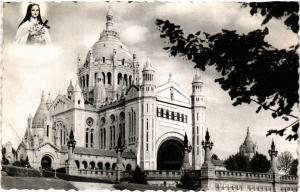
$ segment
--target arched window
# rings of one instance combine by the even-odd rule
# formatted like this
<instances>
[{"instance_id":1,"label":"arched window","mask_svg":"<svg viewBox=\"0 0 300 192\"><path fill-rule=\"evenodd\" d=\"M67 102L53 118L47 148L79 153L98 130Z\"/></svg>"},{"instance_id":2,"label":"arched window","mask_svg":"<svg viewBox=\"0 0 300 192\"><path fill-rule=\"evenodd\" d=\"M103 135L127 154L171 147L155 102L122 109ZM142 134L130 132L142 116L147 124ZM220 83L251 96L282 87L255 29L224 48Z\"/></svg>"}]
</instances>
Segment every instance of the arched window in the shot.
<instances>
[{"instance_id":1,"label":"arched window","mask_svg":"<svg viewBox=\"0 0 300 192\"><path fill-rule=\"evenodd\" d=\"M97 165L97 166L99 170L103 170L103 163L102 162L98 162Z\"/></svg>"},{"instance_id":2,"label":"arched window","mask_svg":"<svg viewBox=\"0 0 300 192\"><path fill-rule=\"evenodd\" d=\"M181 114L181 122L184 122L184 114Z\"/></svg>"},{"instance_id":3,"label":"arched window","mask_svg":"<svg viewBox=\"0 0 300 192\"><path fill-rule=\"evenodd\" d=\"M95 169L95 164L92 160L92 162L90 162L90 169Z\"/></svg>"},{"instance_id":4,"label":"arched window","mask_svg":"<svg viewBox=\"0 0 300 192\"><path fill-rule=\"evenodd\" d=\"M77 160L75 160L76 165L79 170L80 167L80 162Z\"/></svg>"},{"instance_id":5,"label":"arched window","mask_svg":"<svg viewBox=\"0 0 300 192\"><path fill-rule=\"evenodd\" d=\"M46 134L48 138L49 136L49 125L47 125L47 127Z\"/></svg>"},{"instance_id":6,"label":"arched window","mask_svg":"<svg viewBox=\"0 0 300 192\"><path fill-rule=\"evenodd\" d=\"M127 83L128 79L127 78L127 74L124 75L124 80L123 84L127 86L128 82Z\"/></svg>"},{"instance_id":7,"label":"arched window","mask_svg":"<svg viewBox=\"0 0 300 192\"><path fill-rule=\"evenodd\" d=\"M169 119L169 110L166 110L166 118Z\"/></svg>"},{"instance_id":8,"label":"arched window","mask_svg":"<svg viewBox=\"0 0 300 192\"><path fill-rule=\"evenodd\" d=\"M160 110L160 113L161 117L164 117L164 111L162 107Z\"/></svg>"},{"instance_id":9,"label":"arched window","mask_svg":"<svg viewBox=\"0 0 300 192\"><path fill-rule=\"evenodd\" d=\"M107 74L107 83L110 84L111 84L111 73L109 71Z\"/></svg>"},{"instance_id":10,"label":"arched window","mask_svg":"<svg viewBox=\"0 0 300 192\"><path fill-rule=\"evenodd\" d=\"M97 73L94 73L94 85L98 84L97 83Z\"/></svg>"},{"instance_id":11,"label":"arched window","mask_svg":"<svg viewBox=\"0 0 300 192\"><path fill-rule=\"evenodd\" d=\"M105 83L106 80L105 79L105 74L106 73L102 72L102 81L104 85Z\"/></svg>"},{"instance_id":12,"label":"arched window","mask_svg":"<svg viewBox=\"0 0 300 192\"><path fill-rule=\"evenodd\" d=\"M110 163L106 162L108 163L105 163L105 167L107 171L108 170L110 169Z\"/></svg>"},{"instance_id":13,"label":"arched window","mask_svg":"<svg viewBox=\"0 0 300 192\"><path fill-rule=\"evenodd\" d=\"M132 83L132 76L130 74L129 79L129 85L133 84Z\"/></svg>"},{"instance_id":14,"label":"arched window","mask_svg":"<svg viewBox=\"0 0 300 192\"><path fill-rule=\"evenodd\" d=\"M131 171L132 167L131 164L127 164L126 167L126 171Z\"/></svg>"},{"instance_id":15,"label":"arched window","mask_svg":"<svg viewBox=\"0 0 300 192\"><path fill-rule=\"evenodd\" d=\"M87 73L86 78L86 87L90 86L89 85L89 75Z\"/></svg>"},{"instance_id":16,"label":"arched window","mask_svg":"<svg viewBox=\"0 0 300 192\"><path fill-rule=\"evenodd\" d=\"M172 110L171 115L171 119L174 120L175 118L174 112Z\"/></svg>"},{"instance_id":17,"label":"arched window","mask_svg":"<svg viewBox=\"0 0 300 192\"><path fill-rule=\"evenodd\" d=\"M122 65L126 64L125 63L125 59L122 59Z\"/></svg>"},{"instance_id":18,"label":"arched window","mask_svg":"<svg viewBox=\"0 0 300 192\"><path fill-rule=\"evenodd\" d=\"M122 74L120 72L118 75L118 84L119 86L122 80Z\"/></svg>"},{"instance_id":19,"label":"arched window","mask_svg":"<svg viewBox=\"0 0 300 192\"><path fill-rule=\"evenodd\" d=\"M83 82L83 86L82 86L84 89L85 85L85 76L82 77Z\"/></svg>"},{"instance_id":20,"label":"arched window","mask_svg":"<svg viewBox=\"0 0 300 192\"><path fill-rule=\"evenodd\" d=\"M113 163L112 166L112 170L115 170L116 166L116 163Z\"/></svg>"},{"instance_id":21,"label":"arched window","mask_svg":"<svg viewBox=\"0 0 300 192\"><path fill-rule=\"evenodd\" d=\"M91 148L93 148L93 144L94 138L93 139L94 133L93 134L94 130L92 129L91 128L90 137L90 144Z\"/></svg>"},{"instance_id":22,"label":"arched window","mask_svg":"<svg viewBox=\"0 0 300 192\"><path fill-rule=\"evenodd\" d=\"M102 62L105 63L105 57L102 57Z\"/></svg>"},{"instance_id":23,"label":"arched window","mask_svg":"<svg viewBox=\"0 0 300 192\"><path fill-rule=\"evenodd\" d=\"M82 162L84 169L87 169L87 162L86 161L82 161Z\"/></svg>"},{"instance_id":24,"label":"arched window","mask_svg":"<svg viewBox=\"0 0 300 192\"><path fill-rule=\"evenodd\" d=\"M86 148L88 148L89 144L89 130L87 127L85 137Z\"/></svg>"}]
</instances>

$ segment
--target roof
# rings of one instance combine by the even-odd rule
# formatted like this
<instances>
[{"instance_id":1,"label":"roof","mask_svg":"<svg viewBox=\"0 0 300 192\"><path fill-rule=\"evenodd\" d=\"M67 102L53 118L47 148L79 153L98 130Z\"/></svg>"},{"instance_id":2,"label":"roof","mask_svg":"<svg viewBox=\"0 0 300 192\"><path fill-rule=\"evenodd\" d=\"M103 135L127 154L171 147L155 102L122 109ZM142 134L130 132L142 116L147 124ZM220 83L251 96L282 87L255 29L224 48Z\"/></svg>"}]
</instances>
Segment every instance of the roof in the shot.
<instances>
[{"instance_id":1,"label":"roof","mask_svg":"<svg viewBox=\"0 0 300 192\"><path fill-rule=\"evenodd\" d=\"M45 96L44 97L44 92L42 92L42 95L40 104L34 116L32 123L32 129L39 128L44 128L44 121L46 120L49 113L46 103Z\"/></svg>"},{"instance_id":2,"label":"roof","mask_svg":"<svg viewBox=\"0 0 300 192\"><path fill-rule=\"evenodd\" d=\"M76 154L87 155L101 156L112 157L117 157L117 153L113 150L105 150L90 148L79 147L75 147L74 153ZM123 152L121 156L121 157L131 159L135 159L136 157L136 155L132 152ZM68 151L67 147L66 146L62 146L61 151L67 153Z\"/></svg>"}]
</instances>

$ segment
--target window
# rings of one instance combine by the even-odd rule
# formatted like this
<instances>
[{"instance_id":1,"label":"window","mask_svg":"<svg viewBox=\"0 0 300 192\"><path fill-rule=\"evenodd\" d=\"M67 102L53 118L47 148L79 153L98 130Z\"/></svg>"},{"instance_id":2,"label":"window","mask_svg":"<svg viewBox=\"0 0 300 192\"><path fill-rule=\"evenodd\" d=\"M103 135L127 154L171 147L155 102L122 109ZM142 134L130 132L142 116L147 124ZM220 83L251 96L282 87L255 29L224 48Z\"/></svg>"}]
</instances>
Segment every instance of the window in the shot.
<instances>
[{"instance_id":1,"label":"window","mask_svg":"<svg viewBox=\"0 0 300 192\"><path fill-rule=\"evenodd\" d=\"M125 63L125 59L122 59L122 65L126 64Z\"/></svg>"},{"instance_id":2,"label":"window","mask_svg":"<svg viewBox=\"0 0 300 192\"><path fill-rule=\"evenodd\" d=\"M91 141L90 145L92 149L93 147L93 140L94 142L93 137L93 130L92 128L90 135L90 143Z\"/></svg>"},{"instance_id":3,"label":"window","mask_svg":"<svg viewBox=\"0 0 300 192\"><path fill-rule=\"evenodd\" d=\"M171 119L174 120L175 118L174 112L172 110L171 115Z\"/></svg>"},{"instance_id":4,"label":"window","mask_svg":"<svg viewBox=\"0 0 300 192\"><path fill-rule=\"evenodd\" d=\"M105 63L105 57L102 57L102 62ZM105 47L105 44L104 45Z\"/></svg>"},{"instance_id":5,"label":"window","mask_svg":"<svg viewBox=\"0 0 300 192\"><path fill-rule=\"evenodd\" d=\"M169 119L169 110L166 110L166 118Z\"/></svg>"},{"instance_id":6,"label":"window","mask_svg":"<svg viewBox=\"0 0 300 192\"><path fill-rule=\"evenodd\" d=\"M46 134L48 138L49 136L49 125L47 125L47 127Z\"/></svg>"},{"instance_id":7,"label":"window","mask_svg":"<svg viewBox=\"0 0 300 192\"><path fill-rule=\"evenodd\" d=\"M88 129L86 129L86 133L85 137L86 143L86 148L88 148L88 144L89 138L88 140L89 135L88 131L89 133Z\"/></svg>"},{"instance_id":8,"label":"window","mask_svg":"<svg viewBox=\"0 0 300 192\"><path fill-rule=\"evenodd\" d=\"M184 122L184 114L181 114L181 122Z\"/></svg>"},{"instance_id":9,"label":"window","mask_svg":"<svg viewBox=\"0 0 300 192\"><path fill-rule=\"evenodd\" d=\"M109 71L107 74L107 83L110 84L111 84L111 73Z\"/></svg>"}]
</instances>

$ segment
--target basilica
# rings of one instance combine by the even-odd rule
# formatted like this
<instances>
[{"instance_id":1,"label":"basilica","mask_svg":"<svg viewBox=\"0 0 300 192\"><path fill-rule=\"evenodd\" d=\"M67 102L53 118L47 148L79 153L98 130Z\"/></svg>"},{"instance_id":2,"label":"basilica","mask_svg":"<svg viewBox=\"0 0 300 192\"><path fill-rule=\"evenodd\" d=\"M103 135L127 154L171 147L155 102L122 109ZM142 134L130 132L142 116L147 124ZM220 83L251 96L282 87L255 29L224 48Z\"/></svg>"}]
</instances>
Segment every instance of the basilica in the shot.
<instances>
[{"instance_id":1,"label":"basilica","mask_svg":"<svg viewBox=\"0 0 300 192\"><path fill-rule=\"evenodd\" d=\"M114 19L112 11L108 10L106 17L106 25L99 38L90 48L85 59L78 58L78 80L70 83L66 90L66 94L59 94L53 101L42 93L40 104L34 116L29 116L25 135L17 150L19 159L28 159L33 168L51 168L55 169L65 167L68 159L68 152L67 143L72 130L76 144L74 151L74 159L78 169L89 169L112 170L116 168L117 155L115 149L119 137L125 149L122 155L122 163L124 170L134 169L137 164L144 170L173 170L180 169L183 163L184 155L184 137L186 133L191 149L188 158L191 168L195 170L200 169L203 162L203 150L201 145L202 133L205 126L205 102L203 92L203 82L198 71L191 82L192 90L191 95L186 94L173 79L171 74L168 81L158 86L156 80L156 69L152 67L150 59L141 64L136 54L132 54L122 42L118 33L114 28Z\"/></svg>"}]
</instances>

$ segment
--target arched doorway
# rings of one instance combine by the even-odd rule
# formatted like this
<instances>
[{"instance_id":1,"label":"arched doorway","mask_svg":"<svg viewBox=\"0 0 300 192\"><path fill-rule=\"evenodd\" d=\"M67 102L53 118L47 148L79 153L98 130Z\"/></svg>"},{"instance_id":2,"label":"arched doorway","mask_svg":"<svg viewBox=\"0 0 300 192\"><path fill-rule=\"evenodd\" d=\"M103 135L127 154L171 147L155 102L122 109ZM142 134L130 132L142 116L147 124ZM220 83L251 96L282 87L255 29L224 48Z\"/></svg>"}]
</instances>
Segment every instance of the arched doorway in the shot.
<instances>
[{"instance_id":1,"label":"arched doorway","mask_svg":"<svg viewBox=\"0 0 300 192\"><path fill-rule=\"evenodd\" d=\"M44 156L41 160L41 165L42 169L50 169L52 166L52 161L50 157L48 156Z\"/></svg>"},{"instance_id":2,"label":"arched doorway","mask_svg":"<svg viewBox=\"0 0 300 192\"><path fill-rule=\"evenodd\" d=\"M182 142L179 141L174 139L170 139L164 142L163 142L159 148L157 156L157 169L160 170L179 170L181 167L183 162L184 152L183 146Z\"/></svg>"}]
</instances>

